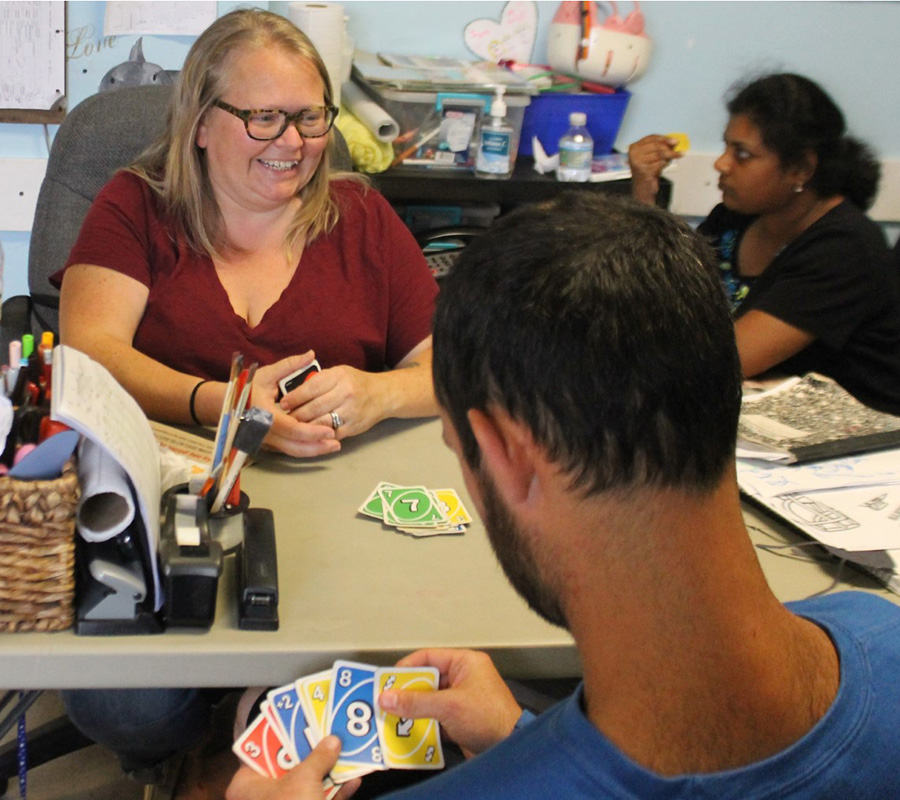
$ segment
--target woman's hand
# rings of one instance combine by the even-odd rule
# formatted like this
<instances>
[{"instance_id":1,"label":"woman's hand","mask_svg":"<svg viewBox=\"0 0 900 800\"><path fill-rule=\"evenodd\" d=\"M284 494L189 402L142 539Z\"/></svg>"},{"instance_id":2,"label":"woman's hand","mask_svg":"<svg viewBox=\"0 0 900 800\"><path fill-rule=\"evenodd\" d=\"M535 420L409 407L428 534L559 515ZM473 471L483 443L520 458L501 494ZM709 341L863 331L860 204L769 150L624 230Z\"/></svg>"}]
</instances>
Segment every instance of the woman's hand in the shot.
<instances>
[{"instance_id":1,"label":"woman's hand","mask_svg":"<svg viewBox=\"0 0 900 800\"><path fill-rule=\"evenodd\" d=\"M289 414L276 400L279 390L278 381L311 363L315 356L311 350L301 355L289 357L257 370L253 381L252 404L272 413L274 418L273 425L264 442L266 447L294 456L305 457L322 455L336 452L341 448L329 416L327 424L317 424L312 420L299 419Z\"/></svg>"},{"instance_id":2,"label":"woman's hand","mask_svg":"<svg viewBox=\"0 0 900 800\"><path fill-rule=\"evenodd\" d=\"M639 201L654 206L659 189L659 179L662 172L674 159L681 158L683 154L674 150L679 140L655 134L646 136L629 146L628 155L632 173L632 196Z\"/></svg>"},{"instance_id":3,"label":"woman's hand","mask_svg":"<svg viewBox=\"0 0 900 800\"><path fill-rule=\"evenodd\" d=\"M282 399L280 407L298 422L333 428L332 412L339 415L341 423L334 431L338 439L363 433L385 417L385 404L380 394L381 386L378 374L369 373L347 366L337 366L313 375Z\"/></svg>"},{"instance_id":4,"label":"woman's hand","mask_svg":"<svg viewBox=\"0 0 900 800\"><path fill-rule=\"evenodd\" d=\"M381 693L377 703L387 712L405 718L436 718L449 737L458 744L467 757L479 754L509 736L523 712L487 655L478 651L449 649L427 649L414 652L397 663L400 667L436 666L440 673L440 688L438 692L388 690Z\"/></svg>"},{"instance_id":5,"label":"woman's hand","mask_svg":"<svg viewBox=\"0 0 900 800\"><path fill-rule=\"evenodd\" d=\"M226 791L226 800L323 800L324 794L322 782L336 763L340 750L340 740L336 737L330 736L323 739L304 761L292 769L280 779L274 780L260 775L247 766L242 766L235 775ZM361 783L356 779L345 784L337 796L337 800L346 800L351 797Z\"/></svg>"},{"instance_id":6,"label":"woman's hand","mask_svg":"<svg viewBox=\"0 0 900 800\"><path fill-rule=\"evenodd\" d=\"M333 427L335 413L340 422L334 430L338 440L363 433L377 423L389 417L405 418L434 415L437 411L431 376L431 340L429 336L409 353L393 370L375 373L367 372L345 365L330 368L313 375L283 398L280 403L280 408L299 424ZM309 353L301 357L307 363L312 360Z\"/></svg>"}]
</instances>

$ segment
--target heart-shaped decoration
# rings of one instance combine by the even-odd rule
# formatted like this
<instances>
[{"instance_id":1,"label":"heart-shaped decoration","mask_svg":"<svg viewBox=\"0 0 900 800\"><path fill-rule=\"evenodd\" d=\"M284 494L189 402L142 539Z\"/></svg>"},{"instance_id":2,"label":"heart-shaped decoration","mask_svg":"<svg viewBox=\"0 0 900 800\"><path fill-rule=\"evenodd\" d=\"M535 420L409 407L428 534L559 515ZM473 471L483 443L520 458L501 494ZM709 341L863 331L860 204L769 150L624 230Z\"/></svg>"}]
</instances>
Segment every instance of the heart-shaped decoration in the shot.
<instances>
[{"instance_id":1,"label":"heart-shaped decoration","mask_svg":"<svg viewBox=\"0 0 900 800\"><path fill-rule=\"evenodd\" d=\"M507 59L524 64L530 63L536 37L537 23L537 4L532 0L512 0L504 6L499 23L490 19L479 19L467 24L464 33L464 41L469 50L481 59L497 63L502 60Z\"/></svg>"}]
</instances>

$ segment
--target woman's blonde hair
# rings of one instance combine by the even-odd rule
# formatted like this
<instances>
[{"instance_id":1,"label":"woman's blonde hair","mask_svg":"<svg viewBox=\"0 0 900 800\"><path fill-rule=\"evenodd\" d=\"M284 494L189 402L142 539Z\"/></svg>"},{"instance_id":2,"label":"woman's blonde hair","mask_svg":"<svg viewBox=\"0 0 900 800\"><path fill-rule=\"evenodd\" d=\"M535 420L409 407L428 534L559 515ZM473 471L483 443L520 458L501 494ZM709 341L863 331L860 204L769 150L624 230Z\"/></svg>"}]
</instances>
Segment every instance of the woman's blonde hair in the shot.
<instances>
[{"instance_id":1,"label":"woman's blonde hair","mask_svg":"<svg viewBox=\"0 0 900 800\"><path fill-rule=\"evenodd\" d=\"M228 72L234 53L241 49L276 48L311 63L323 81L325 104L333 105L333 91L325 65L312 43L294 24L280 15L254 8L233 11L221 17L202 33L190 49L173 92L164 134L137 158L128 170L144 179L160 195L168 215L177 230L195 250L216 255L233 247L224 229L224 222L209 180L205 151L196 144L197 130L204 116L227 88ZM301 206L287 233L285 244L290 251L303 239L309 241L333 228L340 213L329 192L331 139L319 165L309 182L299 191Z\"/></svg>"}]
</instances>

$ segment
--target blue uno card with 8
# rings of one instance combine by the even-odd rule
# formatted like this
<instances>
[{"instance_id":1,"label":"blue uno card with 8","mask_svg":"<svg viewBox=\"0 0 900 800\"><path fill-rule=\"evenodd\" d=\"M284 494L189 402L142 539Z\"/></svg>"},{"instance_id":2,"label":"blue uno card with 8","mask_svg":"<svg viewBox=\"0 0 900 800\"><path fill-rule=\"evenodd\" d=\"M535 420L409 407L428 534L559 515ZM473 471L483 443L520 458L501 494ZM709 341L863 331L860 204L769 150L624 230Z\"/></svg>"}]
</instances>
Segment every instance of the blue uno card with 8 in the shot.
<instances>
[{"instance_id":1,"label":"blue uno card with 8","mask_svg":"<svg viewBox=\"0 0 900 800\"><path fill-rule=\"evenodd\" d=\"M385 769L376 722L374 703L375 668L368 665L338 660L333 665L331 692L329 703L329 732L340 739L342 744L339 763L366 765L378 769Z\"/></svg>"}]
</instances>

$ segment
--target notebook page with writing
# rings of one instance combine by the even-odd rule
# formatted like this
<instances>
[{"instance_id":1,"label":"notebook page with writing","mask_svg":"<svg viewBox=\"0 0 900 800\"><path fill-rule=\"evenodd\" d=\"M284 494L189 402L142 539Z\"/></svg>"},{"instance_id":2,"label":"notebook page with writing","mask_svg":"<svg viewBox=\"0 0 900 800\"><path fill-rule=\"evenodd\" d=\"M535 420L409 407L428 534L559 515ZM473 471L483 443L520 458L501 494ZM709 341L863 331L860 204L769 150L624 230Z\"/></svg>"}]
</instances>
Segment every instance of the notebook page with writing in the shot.
<instances>
[{"instance_id":1,"label":"notebook page with writing","mask_svg":"<svg viewBox=\"0 0 900 800\"><path fill-rule=\"evenodd\" d=\"M51 405L51 417L69 426L102 447L124 470L130 479L137 497L139 510L146 532L147 557L152 572L154 592L154 610L160 610L162 599L157 556L160 518L160 483L159 450L149 421L137 403L112 376L107 369L84 354L70 347L59 345L54 348Z\"/></svg>"}]
</instances>

